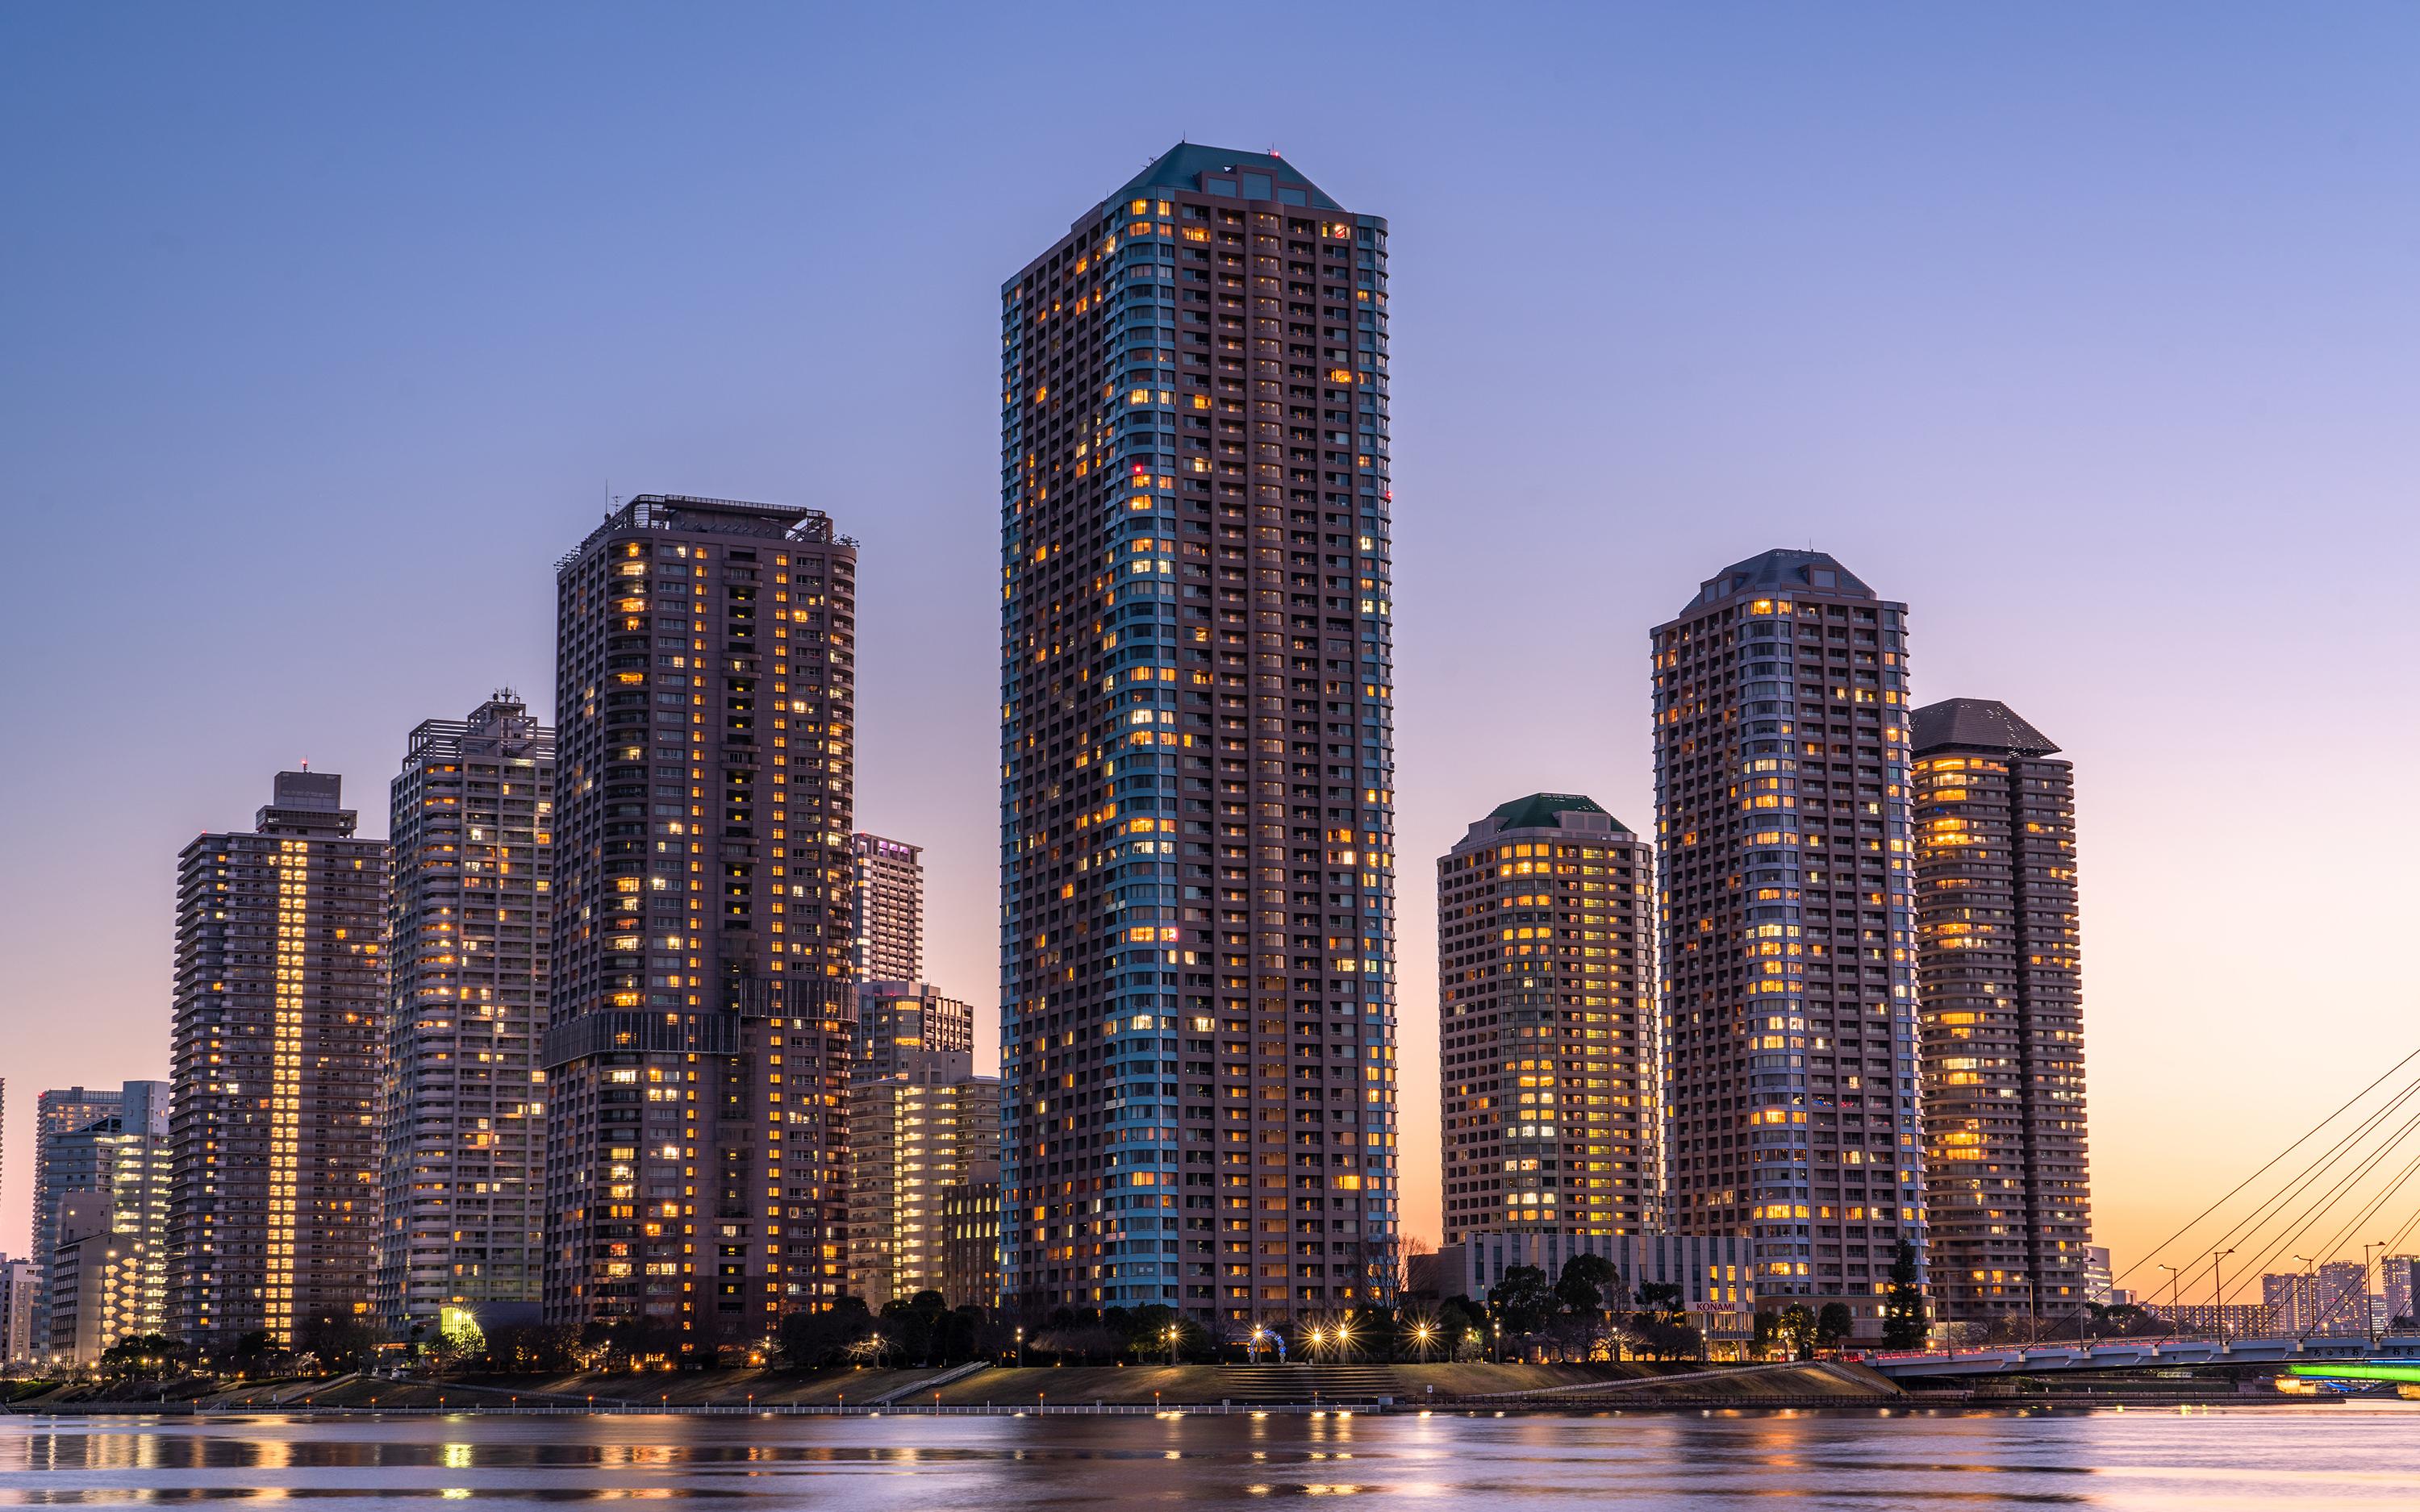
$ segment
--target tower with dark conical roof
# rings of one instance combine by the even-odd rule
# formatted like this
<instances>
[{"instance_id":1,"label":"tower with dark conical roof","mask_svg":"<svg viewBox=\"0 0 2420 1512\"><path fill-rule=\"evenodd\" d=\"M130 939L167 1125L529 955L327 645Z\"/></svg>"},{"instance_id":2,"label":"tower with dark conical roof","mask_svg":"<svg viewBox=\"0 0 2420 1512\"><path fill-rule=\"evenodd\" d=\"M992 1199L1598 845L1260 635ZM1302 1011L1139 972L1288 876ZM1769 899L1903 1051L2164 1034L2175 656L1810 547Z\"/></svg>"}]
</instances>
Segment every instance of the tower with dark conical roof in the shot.
<instances>
[{"instance_id":1,"label":"tower with dark conical roof","mask_svg":"<svg viewBox=\"0 0 2420 1512\"><path fill-rule=\"evenodd\" d=\"M1941 1316L1956 1322L2053 1320L2084 1305L2089 1226L2072 767L2040 732L1999 702L1957 698L1915 710L1913 772L1928 1206L1934 1246L1932 1278Z\"/></svg>"},{"instance_id":2,"label":"tower with dark conical roof","mask_svg":"<svg viewBox=\"0 0 2420 1512\"><path fill-rule=\"evenodd\" d=\"M1634 1235L1656 1227L1658 1091L1654 1075L1652 847L1592 801L1579 795L1538 794L1502 805L1474 825L1438 864L1439 1047L1444 1244L1458 1244L1473 1234Z\"/></svg>"}]
</instances>

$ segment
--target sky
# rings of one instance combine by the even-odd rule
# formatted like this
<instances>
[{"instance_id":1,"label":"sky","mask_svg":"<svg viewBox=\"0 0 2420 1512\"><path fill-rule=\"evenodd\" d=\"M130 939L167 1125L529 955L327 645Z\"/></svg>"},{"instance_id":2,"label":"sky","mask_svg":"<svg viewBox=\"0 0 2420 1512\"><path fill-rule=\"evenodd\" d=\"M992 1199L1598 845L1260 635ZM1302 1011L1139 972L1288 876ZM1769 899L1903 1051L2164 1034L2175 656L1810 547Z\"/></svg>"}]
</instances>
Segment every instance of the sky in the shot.
<instances>
[{"instance_id":1,"label":"sky","mask_svg":"<svg viewBox=\"0 0 2420 1512\"><path fill-rule=\"evenodd\" d=\"M1142 164L1180 139L1281 152L1347 207L1390 218L1404 1155L1409 1227L1437 1228L1433 860L1495 804L1537 790L1579 791L1652 834L1649 631L1723 565L1774 546L1818 547L1910 609L1915 696L2000 698L2061 743L2077 771L2096 1227L2120 1265L2417 1041L2409 871L2393 817L2413 775L2416 627L2399 576L2420 545L2420 11L2211 4L2034 8L1758 4L1437 7L9 6L0 18L0 516L10 549L0 764L0 1069L7 1093L0 1248L24 1242L35 1090L166 1074L175 855L198 831L247 826L281 765L339 772L373 834L409 729L509 685L551 710L551 565L619 496L676 491L816 506L862 541L858 825L926 847L930 977L989 1013L996 1002L998 285Z\"/></svg>"}]
</instances>

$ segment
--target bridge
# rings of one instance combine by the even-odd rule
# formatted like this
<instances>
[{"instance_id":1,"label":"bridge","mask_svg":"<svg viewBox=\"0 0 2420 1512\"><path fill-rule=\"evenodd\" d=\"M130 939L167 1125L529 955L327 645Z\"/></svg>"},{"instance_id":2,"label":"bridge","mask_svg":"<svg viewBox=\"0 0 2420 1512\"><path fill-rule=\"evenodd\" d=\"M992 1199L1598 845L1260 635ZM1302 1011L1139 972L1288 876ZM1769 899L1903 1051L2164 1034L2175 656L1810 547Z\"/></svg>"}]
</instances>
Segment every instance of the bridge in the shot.
<instances>
[{"instance_id":1,"label":"bridge","mask_svg":"<svg viewBox=\"0 0 2420 1512\"><path fill-rule=\"evenodd\" d=\"M2098 1369L2156 1369L2227 1365L2286 1366L2298 1374L2330 1375L2332 1363L2384 1367L2404 1361L2398 1368L2420 1366L2420 1335L2400 1335L2373 1342L2362 1337L2270 1336L2231 1338L2176 1336L2058 1342L1972 1348L1867 1352L1863 1364L1894 1380L2025 1374Z\"/></svg>"}]
</instances>

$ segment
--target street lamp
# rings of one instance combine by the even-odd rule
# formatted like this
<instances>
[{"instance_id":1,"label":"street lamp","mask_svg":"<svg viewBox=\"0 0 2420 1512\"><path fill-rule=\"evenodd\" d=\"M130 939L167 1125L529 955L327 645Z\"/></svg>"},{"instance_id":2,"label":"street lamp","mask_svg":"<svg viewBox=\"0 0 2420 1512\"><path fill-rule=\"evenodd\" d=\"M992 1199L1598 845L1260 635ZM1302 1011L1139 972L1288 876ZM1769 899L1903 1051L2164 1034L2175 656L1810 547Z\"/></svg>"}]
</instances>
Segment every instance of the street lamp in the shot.
<instances>
[{"instance_id":1,"label":"street lamp","mask_svg":"<svg viewBox=\"0 0 2420 1512\"><path fill-rule=\"evenodd\" d=\"M2224 1310L2224 1292L2221 1262L2237 1251L2232 1248L2212 1254L2215 1321L2222 1343L2230 1336Z\"/></svg>"},{"instance_id":2,"label":"street lamp","mask_svg":"<svg viewBox=\"0 0 2420 1512\"><path fill-rule=\"evenodd\" d=\"M2369 1348L2374 1351L2378 1345L2377 1314L2370 1304L2369 1280L2372 1250L2381 1250L2390 1246L2384 1242L2372 1242L2364 1245L2364 1264L2361 1299L2366 1336ZM2382 1290L2382 1275L2380 1284Z\"/></svg>"},{"instance_id":3,"label":"street lamp","mask_svg":"<svg viewBox=\"0 0 2420 1512\"><path fill-rule=\"evenodd\" d=\"M2288 1325L2291 1331L2299 1335L2309 1325L2305 1318L2305 1309L2316 1309L2317 1290L2314 1271L2317 1259L2297 1254L2290 1257L2304 1264L2305 1272L2302 1285L2294 1294Z\"/></svg>"},{"instance_id":4,"label":"street lamp","mask_svg":"<svg viewBox=\"0 0 2420 1512\"><path fill-rule=\"evenodd\" d=\"M2180 1268L2161 1262L2156 1268L2171 1273L2171 1310L2168 1320L2171 1337L2176 1336L2180 1319L2180 1309L2179 1300L2179 1288L2180 1284L2181 1272Z\"/></svg>"},{"instance_id":5,"label":"street lamp","mask_svg":"<svg viewBox=\"0 0 2420 1512\"><path fill-rule=\"evenodd\" d=\"M1020 1324L1015 1331L1016 1363L1017 1367L1022 1368L1023 1365L1022 1353L1026 1329Z\"/></svg>"},{"instance_id":6,"label":"street lamp","mask_svg":"<svg viewBox=\"0 0 2420 1512\"><path fill-rule=\"evenodd\" d=\"M1164 1337L1169 1352L1169 1364L1172 1366L1177 1363L1176 1352L1180 1333L1179 1328L1171 1323L1164 1331Z\"/></svg>"}]
</instances>

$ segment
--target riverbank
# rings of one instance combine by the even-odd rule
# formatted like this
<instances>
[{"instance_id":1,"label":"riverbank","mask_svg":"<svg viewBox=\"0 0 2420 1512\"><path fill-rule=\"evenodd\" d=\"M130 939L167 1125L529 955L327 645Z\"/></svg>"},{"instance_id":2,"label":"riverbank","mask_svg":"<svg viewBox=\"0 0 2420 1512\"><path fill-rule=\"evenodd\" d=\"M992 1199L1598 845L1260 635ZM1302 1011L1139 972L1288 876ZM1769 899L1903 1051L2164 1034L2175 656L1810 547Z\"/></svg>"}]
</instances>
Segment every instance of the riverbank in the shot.
<instances>
[{"instance_id":1,"label":"riverbank","mask_svg":"<svg viewBox=\"0 0 2420 1512\"><path fill-rule=\"evenodd\" d=\"M395 1380L359 1375L233 1383L173 1382L139 1395L100 1384L22 1391L6 1404L15 1413L316 1412L684 1412L814 1415L921 1412L960 1412L1416 1411L1426 1408L1528 1412L1707 1407L1846 1407L1885 1405L1908 1399L1897 1385L1863 1366L1831 1363L1720 1366L1627 1363L1594 1365L1488 1365L1007 1366L964 1365L942 1368L854 1368L804 1372L730 1370Z\"/></svg>"}]
</instances>

